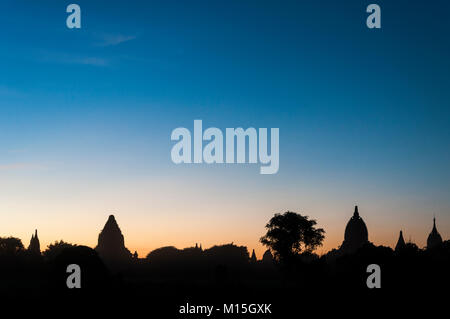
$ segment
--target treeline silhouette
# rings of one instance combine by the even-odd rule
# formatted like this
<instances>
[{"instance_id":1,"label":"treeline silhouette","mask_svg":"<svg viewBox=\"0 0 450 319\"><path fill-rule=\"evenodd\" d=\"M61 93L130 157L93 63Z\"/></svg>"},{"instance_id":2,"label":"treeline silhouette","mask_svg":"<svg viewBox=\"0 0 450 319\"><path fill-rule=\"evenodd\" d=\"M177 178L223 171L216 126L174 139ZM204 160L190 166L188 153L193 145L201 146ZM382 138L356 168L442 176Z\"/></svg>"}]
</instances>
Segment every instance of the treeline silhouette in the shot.
<instances>
[{"instance_id":1,"label":"treeline silhouette","mask_svg":"<svg viewBox=\"0 0 450 319\"><path fill-rule=\"evenodd\" d=\"M99 244L95 249L60 241L52 243L40 254L37 232L27 250L20 239L12 237L0 238L0 296L11 296L48 298L69 296L71 298L85 296L96 298L100 296L113 300L136 302L145 300L154 304L162 311L168 307L173 315L176 311L176 305L188 301L223 303L227 301L234 303L243 301L266 302L277 305L278 313L289 314L298 299L314 304L325 299L338 302L350 296L356 300L373 300L380 297L380 291L392 298L398 298L398 294L404 296L429 298L434 291L450 284L450 241L446 240L422 250L413 243L403 243L394 250L389 247L377 246L360 236L361 244L357 249L350 251L343 250L352 239L353 226L347 227L343 245L320 257L313 251L323 242L325 231L316 227L316 221L292 212L274 215L266 226L266 233L260 241L269 248L260 261L244 247L231 243L203 249L201 245L180 249L171 246L155 249L144 258L139 258L124 248L124 242L114 217L110 217L99 238ZM69 264L78 264L81 268L82 289L68 289L66 285L67 274L66 269ZM369 289L366 284L367 268L371 263L381 266L381 289ZM356 208L355 213L349 225L363 225ZM114 247L109 245L109 238L123 257L114 259Z\"/></svg>"}]
</instances>

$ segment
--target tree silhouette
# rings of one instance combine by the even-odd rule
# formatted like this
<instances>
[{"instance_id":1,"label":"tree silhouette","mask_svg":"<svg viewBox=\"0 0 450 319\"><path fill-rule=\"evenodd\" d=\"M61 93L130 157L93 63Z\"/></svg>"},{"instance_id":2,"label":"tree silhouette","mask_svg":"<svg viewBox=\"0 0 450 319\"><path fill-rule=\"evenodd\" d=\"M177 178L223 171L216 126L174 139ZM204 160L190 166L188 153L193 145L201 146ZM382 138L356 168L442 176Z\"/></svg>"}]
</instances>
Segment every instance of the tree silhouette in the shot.
<instances>
[{"instance_id":1,"label":"tree silhouette","mask_svg":"<svg viewBox=\"0 0 450 319\"><path fill-rule=\"evenodd\" d=\"M13 237L1 238L0 236L0 255L16 255L19 253L24 251L24 247L21 240L18 238Z\"/></svg>"},{"instance_id":2,"label":"tree silhouette","mask_svg":"<svg viewBox=\"0 0 450 319\"><path fill-rule=\"evenodd\" d=\"M77 246L72 244L63 241L63 240L58 241L60 242L56 241L47 246L47 249L43 252L43 256L49 260L53 260L54 259L66 249L69 248Z\"/></svg>"},{"instance_id":3,"label":"tree silhouette","mask_svg":"<svg viewBox=\"0 0 450 319\"><path fill-rule=\"evenodd\" d=\"M325 231L321 228L315 228L316 222L315 220L309 220L307 216L303 216L294 212L289 211L282 214L275 214L266 226L267 232L265 236L261 237L260 242L272 251L276 260L281 261L286 261L303 252L310 252L314 251L316 247L321 246L324 238Z\"/></svg>"}]
</instances>

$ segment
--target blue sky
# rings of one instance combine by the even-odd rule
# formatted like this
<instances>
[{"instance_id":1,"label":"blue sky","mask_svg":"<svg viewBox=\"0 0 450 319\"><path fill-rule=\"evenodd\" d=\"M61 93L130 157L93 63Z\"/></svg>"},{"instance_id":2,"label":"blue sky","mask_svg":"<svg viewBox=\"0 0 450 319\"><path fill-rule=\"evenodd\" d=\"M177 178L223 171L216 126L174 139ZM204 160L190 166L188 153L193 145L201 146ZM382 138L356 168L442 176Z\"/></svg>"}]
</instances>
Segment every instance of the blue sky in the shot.
<instances>
[{"instance_id":1,"label":"blue sky","mask_svg":"<svg viewBox=\"0 0 450 319\"><path fill-rule=\"evenodd\" d=\"M173 213L161 202L169 193L186 194L187 211L175 216L192 231L172 230L181 238L173 244L183 245L194 239L213 243L212 235L191 221L211 214L216 216L202 226L223 227L223 233L215 241L238 240L256 248L265 223L273 213L289 210L307 213L324 225L331 241L328 249L341 239L346 220L351 216L352 205L360 203L362 215L376 228L390 225L384 233L373 232L374 240L391 245L401 227L420 244L424 242L433 214L437 215L443 237L448 238L450 202L450 109L450 58L448 1L434 1L431 6L425 1L377 1L382 10L382 30L369 30L365 25L367 1L100 1L76 1L82 9L82 30L68 29L65 24L67 1L7 1L2 5L0 67L0 171L3 202L0 206L0 217L15 212L15 218L0 233L28 234L39 220L50 241L60 234L55 230L64 227L69 213L57 213L64 204L72 207L71 214L87 214L79 222L79 228L92 223L82 240L89 245L95 243L97 230L112 211L128 207L119 219L128 227L130 242L143 252L165 242L166 238L155 233L144 243L133 237L135 224L126 220L157 224ZM259 165L241 166L175 166L170 159L170 132L178 126L192 128L194 119L203 119L203 127L280 127L280 171L274 176L258 176ZM168 183L156 206L147 200L161 183ZM241 237L233 226L237 222L248 235ZM109 205L94 203L96 195L102 201L113 199ZM51 218L55 225L45 226L44 218ZM198 193L184 192L189 187L198 188ZM236 203L224 209L221 205L229 201ZM78 240L75 230L69 239Z\"/></svg>"}]
</instances>

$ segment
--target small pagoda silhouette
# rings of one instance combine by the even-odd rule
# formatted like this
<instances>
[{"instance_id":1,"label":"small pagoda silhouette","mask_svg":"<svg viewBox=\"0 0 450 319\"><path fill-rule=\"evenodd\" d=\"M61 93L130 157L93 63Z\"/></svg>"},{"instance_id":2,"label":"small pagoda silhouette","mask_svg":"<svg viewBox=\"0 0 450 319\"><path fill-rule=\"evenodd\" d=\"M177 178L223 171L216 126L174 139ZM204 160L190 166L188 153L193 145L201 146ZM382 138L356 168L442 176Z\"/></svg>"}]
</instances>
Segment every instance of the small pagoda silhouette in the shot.
<instances>
[{"instance_id":1,"label":"small pagoda silhouette","mask_svg":"<svg viewBox=\"0 0 450 319\"><path fill-rule=\"evenodd\" d=\"M28 247L28 251L32 252L34 254L39 255L41 254L40 247L40 243L37 232L37 230L36 228L34 236L32 233L32 235L29 246Z\"/></svg>"}]
</instances>

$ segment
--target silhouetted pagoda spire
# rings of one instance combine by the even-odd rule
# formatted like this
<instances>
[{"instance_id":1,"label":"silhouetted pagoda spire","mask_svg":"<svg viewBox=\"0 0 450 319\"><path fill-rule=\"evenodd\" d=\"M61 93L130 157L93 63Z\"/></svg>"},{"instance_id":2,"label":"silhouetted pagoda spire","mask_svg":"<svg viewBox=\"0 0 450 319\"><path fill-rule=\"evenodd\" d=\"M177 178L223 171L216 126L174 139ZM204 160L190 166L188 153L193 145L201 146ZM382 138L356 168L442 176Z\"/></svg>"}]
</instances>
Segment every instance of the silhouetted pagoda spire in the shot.
<instances>
[{"instance_id":1,"label":"silhouetted pagoda spire","mask_svg":"<svg viewBox=\"0 0 450 319\"><path fill-rule=\"evenodd\" d=\"M94 249L99 253L100 257L106 261L123 261L131 258L131 254L129 250L125 247L124 242L124 238L114 216L110 215L103 229L100 233L98 239L98 246Z\"/></svg>"},{"instance_id":2,"label":"silhouetted pagoda spire","mask_svg":"<svg viewBox=\"0 0 450 319\"><path fill-rule=\"evenodd\" d=\"M441 236L437 230L435 220L435 218L433 218L433 227L431 232L428 237L427 242L427 249L432 248L442 243L442 239Z\"/></svg>"},{"instance_id":3,"label":"silhouetted pagoda spire","mask_svg":"<svg viewBox=\"0 0 450 319\"><path fill-rule=\"evenodd\" d=\"M358 206L355 206L354 212L352 216L347 224L345 231L344 240L340 248L341 251L345 253L352 253L356 251L365 244L368 243L368 231L364 221L359 215Z\"/></svg>"},{"instance_id":4,"label":"silhouetted pagoda spire","mask_svg":"<svg viewBox=\"0 0 450 319\"><path fill-rule=\"evenodd\" d=\"M255 263L257 262L256 253L255 255L255 251L253 248L252 254L250 260L251 263Z\"/></svg>"},{"instance_id":5,"label":"silhouetted pagoda spire","mask_svg":"<svg viewBox=\"0 0 450 319\"><path fill-rule=\"evenodd\" d=\"M395 251L399 251L406 247L406 244L404 240L402 231L400 231L399 238L396 245L395 250Z\"/></svg>"},{"instance_id":6,"label":"silhouetted pagoda spire","mask_svg":"<svg viewBox=\"0 0 450 319\"><path fill-rule=\"evenodd\" d=\"M37 230L36 228L34 236L32 233L32 235L29 246L28 245L28 250L33 253L38 254L40 254L41 253L40 248L40 243L38 237Z\"/></svg>"}]
</instances>

